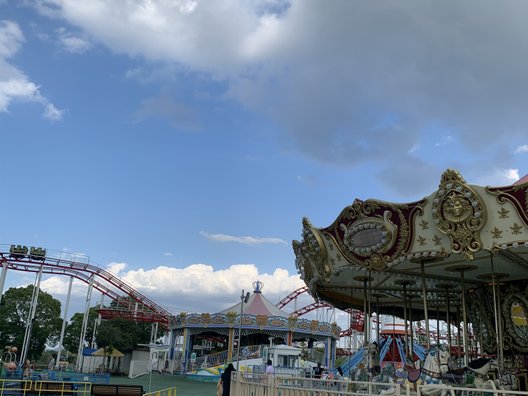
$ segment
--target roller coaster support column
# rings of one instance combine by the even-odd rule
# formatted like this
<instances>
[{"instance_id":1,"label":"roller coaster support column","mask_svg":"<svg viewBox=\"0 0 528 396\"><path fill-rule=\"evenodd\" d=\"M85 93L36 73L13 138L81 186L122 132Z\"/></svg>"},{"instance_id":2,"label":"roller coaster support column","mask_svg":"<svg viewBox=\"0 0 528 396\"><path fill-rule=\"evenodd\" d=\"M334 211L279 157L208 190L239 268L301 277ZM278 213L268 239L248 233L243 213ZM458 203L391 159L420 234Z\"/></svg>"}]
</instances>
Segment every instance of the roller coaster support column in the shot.
<instances>
[{"instance_id":1,"label":"roller coaster support column","mask_svg":"<svg viewBox=\"0 0 528 396\"><path fill-rule=\"evenodd\" d=\"M94 349L96 345L96 339L97 329L101 322L102 317L100 313L99 313L97 318L95 319L94 324L92 335L91 346ZM99 308L103 308L104 294L102 293L101 295L101 299L99 304Z\"/></svg>"},{"instance_id":2,"label":"roller coaster support column","mask_svg":"<svg viewBox=\"0 0 528 396\"><path fill-rule=\"evenodd\" d=\"M2 299L4 286L7 273L7 261L3 261L2 264L2 272L0 276L0 303Z\"/></svg>"},{"instance_id":3,"label":"roller coaster support column","mask_svg":"<svg viewBox=\"0 0 528 396\"><path fill-rule=\"evenodd\" d=\"M57 369L59 366L59 364L63 347L63 342L65 331L66 324L68 319L68 313L71 295L72 286L73 282L73 277L70 276L70 280L65 305L63 316L63 321L61 331L57 356L56 363L55 362Z\"/></svg>"},{"instance_id":4,"label":"roller coaster support column","mask_svg":"<svg viewBox=\"0 0 528 396\"><path fill-rule=\"evenodd\" d=\"M36 308L38 303L38 299L40 288L41 279L43 270L43 266L41 264L39 271L36 276L36 279L34 285L32 298L29 312L27 320L26 329L22 349L20 356L20 364L23 365L27 357L30 344L31 335L32 329L32 324L34 320L36 312Z\"/></svg>"},{"instance_id":5,"label":"roller coaster support column","mask_svg":"<svg viewBox=\"0 0 528 396\"><path fill-rule=\"evenodd\" d=\"M89 315L89 311L94 280L94 274L92 274L89 283L87 293L84 313L79 342L77 359L76 366L77 371L82 372L83 361L84 359L83 355L85 339L86 335L87 325Z\"/></svg>"}]
</instances>

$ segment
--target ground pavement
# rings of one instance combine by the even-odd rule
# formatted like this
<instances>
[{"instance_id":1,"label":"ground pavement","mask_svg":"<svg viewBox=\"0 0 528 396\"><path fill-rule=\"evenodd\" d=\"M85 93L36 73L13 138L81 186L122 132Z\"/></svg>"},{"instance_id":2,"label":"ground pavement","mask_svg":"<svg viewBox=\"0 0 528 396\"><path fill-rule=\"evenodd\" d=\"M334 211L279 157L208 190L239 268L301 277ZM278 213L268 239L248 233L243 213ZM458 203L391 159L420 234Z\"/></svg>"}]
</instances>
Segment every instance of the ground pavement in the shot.
<instances>
[{"instance_id":1,"label":"ground pavement","mask_svg":"<svg viewBox=\"0 0 528 396\"><path fill-rule=\"evenodd\" d=\"M151 386L151 391L161 390L167 388L177 386L177 396L201 396L216 395L216 383L211 383L192 381L183 376L166 374L162 375L156 373L152 373ZM143 385L145 393L149 391L149 375L144 375L137 378L131 379L125 376L113 376L109 379L111 384L138 384Z\"/></svg>"}]
</instances>

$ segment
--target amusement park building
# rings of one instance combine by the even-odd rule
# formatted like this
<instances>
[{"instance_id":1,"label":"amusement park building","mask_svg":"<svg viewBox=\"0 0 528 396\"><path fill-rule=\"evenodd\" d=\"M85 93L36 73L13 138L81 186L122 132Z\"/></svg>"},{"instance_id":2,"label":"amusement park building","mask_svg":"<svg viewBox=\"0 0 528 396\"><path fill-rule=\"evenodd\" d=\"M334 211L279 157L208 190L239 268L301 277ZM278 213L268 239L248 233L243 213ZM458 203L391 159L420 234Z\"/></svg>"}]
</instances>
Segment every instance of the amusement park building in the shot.
<instances>
[{"instance_id":1,"label":"amusement park building","mask_svg":"<svg viewBox=\"0 0 528 396\"><path fill-rule=\"evenodd\" d=\"M307 218L303 219L303 240L293 242L298 271L314 297L330 303L341 309L352 308L418 320L425 319L427 333L429 320L440 319L450 323L462 323L460 347L468 351L468 323L470 323L483 352L497 354L502 364L514 354L523 358L526 366L528 350L528 180L502 187L485 187L468 184L456 170L448 170L443 173L437 190L419 201L401 204L372 200L355 200L351 205L344 208L332 224L323 228L315 228ZM427 343L431 343L431 335L427 334Z\"/></svg>"},{"instance_id":2,"label":"amusement park building","mask_svg":"<svg viewBox=\"0 0 528 396\"><path fill-rule=\"evenodd\" d=\"M269 338L273 337L275 344L291 345L295 341L304 341L310 345L315 341L323 342L325 346L325 364L333 367L336 350L336 342L339 337L340 328L336 324L304 319L289 314L278 308L265 298L262 292L263 284L258 281L253 284L254 290L246 302L242 301L229 308L217 313L182 313L175 317L175 325L171 328L175 334L183 336L183 359L182 364L188 368L192 352L200 339L208 338L224 340L227 347L227 361L231 361L237 358L235 342L238 337L238 333L241 329L241 347L265 344L269 343Z\"/></svg>"}]
</instances>

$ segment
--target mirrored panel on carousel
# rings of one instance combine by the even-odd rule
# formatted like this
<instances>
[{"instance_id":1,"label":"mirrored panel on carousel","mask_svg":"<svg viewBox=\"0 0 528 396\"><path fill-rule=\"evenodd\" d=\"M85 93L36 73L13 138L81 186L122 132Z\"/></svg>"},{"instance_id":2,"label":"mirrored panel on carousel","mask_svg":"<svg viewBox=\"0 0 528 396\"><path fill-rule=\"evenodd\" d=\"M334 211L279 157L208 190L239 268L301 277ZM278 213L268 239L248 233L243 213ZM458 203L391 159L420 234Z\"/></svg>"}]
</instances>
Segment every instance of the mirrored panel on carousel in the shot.
<instances>
[{"instance_id":1,"label":"mirrored panel on carousel","mask_svg":"<svg viewBox=\"0 0 528 396\"><path fill-rule=\"evenodd\" d=\"M523 351L528 351L528 299L520 293L506 295L502 307L507 333L513 338L514 342L520 346Z\"/></svg>"}]
</instances>

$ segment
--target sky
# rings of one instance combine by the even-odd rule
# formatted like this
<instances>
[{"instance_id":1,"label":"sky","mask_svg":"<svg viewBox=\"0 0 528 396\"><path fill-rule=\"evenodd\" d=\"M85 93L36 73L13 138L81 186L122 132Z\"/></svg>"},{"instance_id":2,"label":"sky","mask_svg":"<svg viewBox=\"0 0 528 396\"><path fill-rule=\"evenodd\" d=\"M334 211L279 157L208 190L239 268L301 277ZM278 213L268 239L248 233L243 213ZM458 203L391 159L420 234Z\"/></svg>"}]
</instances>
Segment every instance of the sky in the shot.
<instances>
[{"instance_id":1,"label":"sky","mask_svg":"<svg viewBox=\"0 0 528 396\"><path fill-rule=\"evenodd\" d=\"M172 312L218 312L240 301L241 289L249 290L257 278L264 283L263 294L274 303L303 284L296 271L291 240L300 240L304 215L317 227L326 227L356 198L408 203L433 193L444 170L456 168L471 185L509 185L528 172L528 34L525 23L528 17L528 3L523 0L370 1L348 0L0 0L0 166L4 188L0 210L0 242L5 250L11 244L23 244L90 258L89 262L109 270ZM68 279L46 276L41 288L64 301ZM33 274L9 271L5 288L33 283ZM83 309L86 286L75 284L73 313Z\"/></svg>"}]
</instances>

